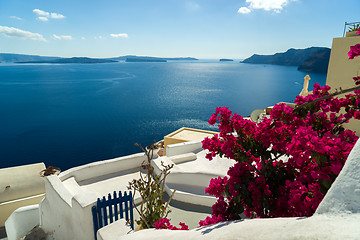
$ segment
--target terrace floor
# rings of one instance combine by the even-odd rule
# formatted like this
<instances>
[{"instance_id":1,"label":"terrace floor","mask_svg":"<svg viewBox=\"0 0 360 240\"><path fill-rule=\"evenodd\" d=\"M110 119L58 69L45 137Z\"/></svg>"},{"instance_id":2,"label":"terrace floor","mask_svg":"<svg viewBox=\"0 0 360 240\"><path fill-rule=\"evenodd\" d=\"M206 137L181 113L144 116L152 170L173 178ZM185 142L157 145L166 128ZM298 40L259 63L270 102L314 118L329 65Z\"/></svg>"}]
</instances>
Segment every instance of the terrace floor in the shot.
<instances>
[{"instance_id":1,"label":"terrace floor","mask_svg":"<svg viewBox=\"0 0 360 240\"><path fill-rule=\"evenodd\" d=\"M200 220L204 220L207 216L211 216L212 211L211 207L201 206L182 202L174 200L172 200L169 205L170 207L171 212L169 214L167 218L170 219L170 223L175 226L179 228L179 222L182 222L189 226L189 229L193 229L198 227L200 225L198 224ZM139 215L135 209L134 210L134 219L139 219ZM169 196L165 194L163 200L168 202ZM136 226L138 224L135 224L135 228Z\"/></svg>"}]
</instances>

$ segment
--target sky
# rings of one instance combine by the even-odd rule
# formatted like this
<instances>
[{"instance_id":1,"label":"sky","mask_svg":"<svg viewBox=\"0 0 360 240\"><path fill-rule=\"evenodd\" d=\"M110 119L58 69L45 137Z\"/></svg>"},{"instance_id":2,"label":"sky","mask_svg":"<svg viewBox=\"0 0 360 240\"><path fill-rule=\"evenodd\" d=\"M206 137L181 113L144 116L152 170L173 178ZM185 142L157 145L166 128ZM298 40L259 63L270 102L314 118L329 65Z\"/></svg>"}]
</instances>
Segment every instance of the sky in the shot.
<instances>
[{"instance_id":1,"label":"sky","mask_svg":"<svg viewBox=\"0 0 360 240\"><path fill-rule=\"evenodd\" d=\"M353 22L360 21L360 0L101 0L0 0L0 53L14 53L66 57L116 57L130 54L163 57L194 57L202 59L230 58L239 59L247 58L253 54L271 54L285 51L290 48L305 48L313 46L324 47L331 47L333 38L342 36L345 22Z\"/></svg>"}]
</instances>

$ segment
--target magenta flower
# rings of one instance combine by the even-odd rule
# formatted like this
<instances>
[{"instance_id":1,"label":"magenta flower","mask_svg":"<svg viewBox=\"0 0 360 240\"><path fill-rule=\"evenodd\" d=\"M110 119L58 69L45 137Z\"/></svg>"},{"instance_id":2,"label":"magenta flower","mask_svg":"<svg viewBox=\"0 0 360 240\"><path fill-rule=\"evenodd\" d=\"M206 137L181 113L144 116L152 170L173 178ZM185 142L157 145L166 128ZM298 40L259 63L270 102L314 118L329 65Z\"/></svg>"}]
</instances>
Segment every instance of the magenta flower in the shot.
<instances>
[{"instance_id":1,"label":"magenta flower","mask_svg":"<svg viewBox=\"0 0 360 240\"><path fill-rule=\"evenodd\" d=\"M358 56L360 55L360 44L356 44L355 46L351 46L350 49L350 51L348 53L349 59L353 59Z\"/></svg>"},{"instance_id":2,"label":"magenta flower","mask_svg":"<svg viewBox=\"0 0 360 240\"><path fill-rule=\"evenodd\" d=\"M175 226L171 225L169 219L165 218L162 218L158 220L153 224L155 225L155 229L162 229L179 230L189 230L188 226L184 223L180 222L179 224L181 227L182 228L178 228Z\"/></svg>"},{"instance_id":3,"label":"magenta flower","mask_svg":"<svg viewBox=\"0 0 360 240\"><path fill-rule=\"evenodd\" d=\"M355 76L357 77L353 77L353 78L355 85L360 85L360 76Z\"/></svg>"},{"instance_id":4,"label":"magenta flower","mask_svg":"<svg viewBox=\"0 0 360 240\"><path fill-rule=\"evenodd\" d=\"M354 114L354 118L360 120L360 111L355 111Z\"/></svg>"},{"instance_id":5,"label":"magenta flower","mask_svg":"<svg viewBox=\"0 0 360 240\"><path fill-rule=\"evenodd\" d=\"M218 198L222 196L222 194L225 190L225 187L228 181L227 177L226 176L223 178L220 177L212 179L210 181L209 187L205 189L205 192Z\"/></svg>"},{"instance_id":6,"label":"magenta flower","mask_svg":"<svg viewBox=\"0 0 360 240\"><path fill-rule=\"evenodd\" d=\"M213 224L224 221L225 220L224 218L212 215L212 217L206 217L206 219L199 222L199 226L202 227L200 226L205 226Z\"/></svg>"}]
</instances>

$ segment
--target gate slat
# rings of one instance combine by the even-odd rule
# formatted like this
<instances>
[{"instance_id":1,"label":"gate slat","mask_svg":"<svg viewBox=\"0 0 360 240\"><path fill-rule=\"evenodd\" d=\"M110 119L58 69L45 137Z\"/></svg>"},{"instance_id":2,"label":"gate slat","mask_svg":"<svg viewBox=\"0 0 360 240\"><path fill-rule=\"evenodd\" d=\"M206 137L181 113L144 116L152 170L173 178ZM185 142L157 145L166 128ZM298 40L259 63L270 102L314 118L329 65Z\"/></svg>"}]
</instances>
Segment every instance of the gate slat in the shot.
<instances>
[{"instance_id":1,"label":"gate slat","mask_svg":"<svg viewBox=\"0 0 360 240\"><path fill-rule=\"evenodd\" d=\"M107 200L103 195L102 199L98 198L95 207L94 205L91 209L93 217L93 224L94 228L95 240L98 239L96 235L98 230L99 229L119 219L124 219L124 210L125 212L125 217L126 221L130 223L131 228L134 229L133 211L132 194L130 190L128 194L125 190L124 196L120 190L118 197L115 190L113 196L113 198L109 192Z\"/></svg>"}]
</instances>

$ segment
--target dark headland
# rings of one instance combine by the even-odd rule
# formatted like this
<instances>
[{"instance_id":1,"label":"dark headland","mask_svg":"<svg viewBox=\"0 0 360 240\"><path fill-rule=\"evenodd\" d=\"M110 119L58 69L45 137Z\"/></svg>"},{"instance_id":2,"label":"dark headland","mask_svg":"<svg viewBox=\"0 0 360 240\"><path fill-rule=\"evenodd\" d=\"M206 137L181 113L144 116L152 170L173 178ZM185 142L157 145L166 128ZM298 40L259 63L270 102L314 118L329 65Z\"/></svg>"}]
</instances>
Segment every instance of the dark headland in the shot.
<instances>
[{"instance_id":1,"label":"dark headland","mask_svg":"<svg viewBox=\"0 0 360 240\"><path fill-rule=\"evenodd\" d=\"M330 56L330 49L323 47L311 47L304 49L290 49L285 52L281 53L277 53L272 55L261 55L255 54L241 62L243 63L260 64L268 64L290 66L298 66L299 71L323 73L327 74L327 70Z\"/></svg>"}]
</instances>

